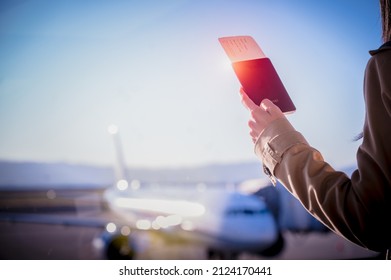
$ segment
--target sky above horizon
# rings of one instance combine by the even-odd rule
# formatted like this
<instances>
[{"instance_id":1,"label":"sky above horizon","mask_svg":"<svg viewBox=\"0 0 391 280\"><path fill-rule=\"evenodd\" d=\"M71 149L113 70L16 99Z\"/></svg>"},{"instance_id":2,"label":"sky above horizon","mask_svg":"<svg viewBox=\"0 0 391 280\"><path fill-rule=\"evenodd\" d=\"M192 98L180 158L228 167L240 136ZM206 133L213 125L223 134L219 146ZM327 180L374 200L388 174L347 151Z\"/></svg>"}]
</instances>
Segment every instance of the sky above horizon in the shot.
<instances>
[{"instance_id":1,"label":"sky above horizon","mask_svg":"<svg viewBox=\"0 0 391 280\"><path fill-rule=\"evenodd\" d=\"M118 124L126 163L130 166L155 167L173 167L256 160L247 124L249 114L239 101L239 84L217 39L222 36L241 35L252 35L272 61L297 108L296 112L287 118L328 161L337 167L354 163L358 143L351 140L361 132L364 118L363 79L365 67L369 57L368 50L381 46L380 25L378 1L319 1L299 0L257 1L253 0L233 1L214 0L210 1L91 1L7 0L0 3L0 160L35 161L62 161L103 165L112 164L115 159L114 144L106 128L111 124Z\"/></svg>"}]
</instances>

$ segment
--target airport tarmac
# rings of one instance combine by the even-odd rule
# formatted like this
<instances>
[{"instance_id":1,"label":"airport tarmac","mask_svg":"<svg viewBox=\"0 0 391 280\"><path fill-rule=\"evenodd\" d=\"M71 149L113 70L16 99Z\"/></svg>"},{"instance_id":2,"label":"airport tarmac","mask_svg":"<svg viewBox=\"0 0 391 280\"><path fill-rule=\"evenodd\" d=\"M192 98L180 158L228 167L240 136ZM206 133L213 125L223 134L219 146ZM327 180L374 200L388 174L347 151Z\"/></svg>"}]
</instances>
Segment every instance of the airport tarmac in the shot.
<instances>
[{"instance_id":1,"label":"airport tarmac","mask_svg":"<svg viewBox=\"0 0 391 280\"><path fill-rule=\"evenodd\" d=\"M84 228L61 225L55 225L33 224L6 222L0 222L0 259L21 260L19 259L32 260L76 260L80 259L89 260L105 259L105 256L98 250L94 249L93 240L100 235L101 230L94 228ZM285 249L277 256L269 259L305 260L316 259L334 259L369 258L376 257L376 255L341 239L333 233L323 234L314 233L309 235L294 234L287 232L284 234L285 242ZM139 239L144 243L144 248L134 257L137 259L206 259L205 249L198 246L189 244L167 245L161 240L155 239L146 233L143 240ZM244 253L239 256L239 259L267 259L261 256Z\"/></svg>"},{"instance_id":2,"label":"airport tarmac","mask_svg":"<svg viewBox=\"0 0 391 280\"><path fill-rule=\"evenodd\" d=\"M0 259L18 260L23 259L28 260L32 259L41 260L76 260L81 259L86 260L105 259L103 252L94 246L94 242L102 235L103 227L89 227L64 224L29 223L3 220L0 224ZM64 215L71 217L87 217L96 218L103 217L108 218L111 214L101 206L99 199L99 190L84 192L58 192L54 195L48 191L43 191L31 193L24 193L2 192L0 203L0 215L15 214L24 214L28 209L29 213L42 214L55 218ZM289 260L332 259L356 259L376 258L378 254L359 247L330 232L324 233L298 233L284 232L285 247L279 255L267 258L257 255L244 253L239 255L238 259L285 259ZM206 249L194 244L168 244L155 235L148 232L138 232L136 237L138 250L135 259L206 259Z\"/></svg>"}]
</instances>

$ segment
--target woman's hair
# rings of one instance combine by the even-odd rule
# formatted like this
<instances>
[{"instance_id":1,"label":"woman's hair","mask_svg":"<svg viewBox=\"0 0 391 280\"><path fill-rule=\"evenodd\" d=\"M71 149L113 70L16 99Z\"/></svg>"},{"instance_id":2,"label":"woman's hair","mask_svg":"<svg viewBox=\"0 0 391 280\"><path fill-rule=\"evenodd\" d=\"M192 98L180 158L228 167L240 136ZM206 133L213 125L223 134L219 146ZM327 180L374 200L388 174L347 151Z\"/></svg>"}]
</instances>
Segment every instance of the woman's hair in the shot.
<instances>
[{"instance_id":1,"label":"woman's hair","mask_svg":"<svg viewBox=\"0 0 391 280\"><path fill-rule=\"evenodd\" d=\"M380 4L382 23L382 36L383 42L387 42L391 40L391 0L380 0Z\"/></svg>"}]
</instances>

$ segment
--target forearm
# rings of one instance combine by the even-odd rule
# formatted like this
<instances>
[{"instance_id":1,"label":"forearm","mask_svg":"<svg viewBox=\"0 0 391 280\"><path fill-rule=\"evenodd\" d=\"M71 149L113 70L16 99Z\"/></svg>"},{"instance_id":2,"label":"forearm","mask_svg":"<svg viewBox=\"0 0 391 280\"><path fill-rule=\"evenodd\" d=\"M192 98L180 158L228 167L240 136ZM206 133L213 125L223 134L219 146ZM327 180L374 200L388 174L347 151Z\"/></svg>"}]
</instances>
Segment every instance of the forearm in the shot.
<instances>
[{"instance_id":1,"label":"forearm","mask_svg":"<svg viewBox=\"0 0 391 280\"><path fill-rule=\"evenodd\" d=\"M367 216L367 210L352 186L351 180L342 172L336 171L327 163L323 159L320 153L316 150L307 145L302 144L294 146L285 153L281 162L276 166L275 175L279 180L303 205L308 211L332 230L342 235L348 239L363 246L366 246L353 234L356 232L363 232L366 226L363 221L363 217Z\"/></svg>"},{"instance_id":2,"label":"forearm","mask_svg":"<svg viewBox=\"0 0 391 280\"><path fill-rule=\"evenodd\" d=\"M388 228L379 219L380 215L385 215L379 211L368 210L368 194L371 190L359 180L352 181L346 174L335 170L325 161L320 153L309 145L302 135L294 129L286 119L281 119L270 124L260 135L255 148L256 153L270 171L295 197L299 199L306 209L331 229L357 244L374 249L382 247L380 243L386 240L384 229ZM381 185L369 187L381 189Z\"/></svg>"}]
</instances>

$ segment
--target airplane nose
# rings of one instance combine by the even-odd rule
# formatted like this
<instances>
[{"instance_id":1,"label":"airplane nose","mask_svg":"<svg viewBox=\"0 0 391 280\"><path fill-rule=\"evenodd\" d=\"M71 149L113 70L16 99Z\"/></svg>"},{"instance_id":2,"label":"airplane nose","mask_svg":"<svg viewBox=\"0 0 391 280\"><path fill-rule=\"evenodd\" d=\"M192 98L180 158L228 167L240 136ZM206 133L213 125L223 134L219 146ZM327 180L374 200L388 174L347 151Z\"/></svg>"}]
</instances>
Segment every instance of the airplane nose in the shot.
<instances>
[{"instance_id":1,"label":"airplane nose","mask_svg":"<svg viewBox=\"0 0 391 280\"><path fill-rule=\"evenodd\" d=\"M222 225L221 223L221 230L227 239L235 240L245 246L247 243L250 250L253 247L257 247L261 248L267 246L271 244L277 239L278 235L278 230L276 222L270 212L264 211L265 212L252 215L237 215L237 217L233 217L230 219L226 219Z\"/></svg>"}]
</instances>

